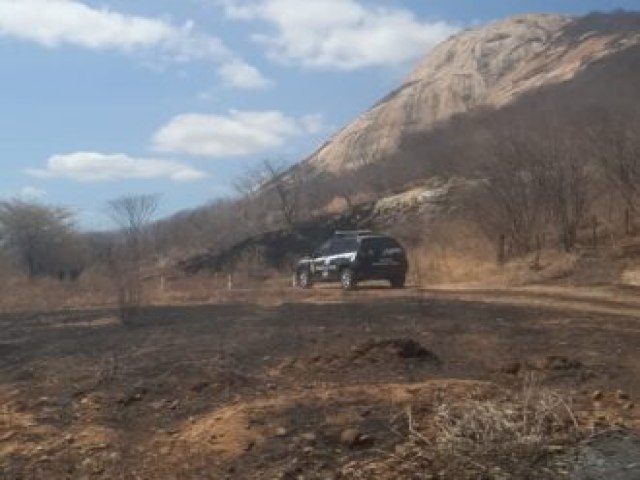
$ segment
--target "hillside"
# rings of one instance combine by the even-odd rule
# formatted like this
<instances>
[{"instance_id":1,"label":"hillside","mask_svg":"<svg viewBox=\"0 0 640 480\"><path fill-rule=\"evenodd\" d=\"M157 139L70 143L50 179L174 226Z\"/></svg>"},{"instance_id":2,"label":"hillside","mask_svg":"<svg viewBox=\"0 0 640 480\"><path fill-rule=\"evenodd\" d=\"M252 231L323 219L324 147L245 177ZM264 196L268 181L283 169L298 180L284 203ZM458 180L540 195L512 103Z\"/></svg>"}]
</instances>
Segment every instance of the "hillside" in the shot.
<instances>
[{"instance_id":1,"label":"hillside","mask_svg":"<svg viewBox=\"0 0 640 480\"><path fill-rule=\"evenodd\" d=\"M277 188L269 184L254 198L212 207L184 217L181 225L167 223L168 237L180 232L190 238L203 238L180 263L188 271L233 269L236 262L255 261L262 267L286 269L294 258L307 253L335 228L359 227L390 232L424 257L424 268L431 277L439 277L437 264L446 263L447 272L458 258L462 268L453 277L468 278L476 260L484 268L495 260L496 242L504 235L506 257L519 260L537 249L572 251L598 242L614 249L633 225L625 225L625 211L635 209L636 182L617 177L620 172L616 162L627 162L630 174L636 171L633 154L624 158L625 152L640 151L640 109L635 101L640 83L640 13L613 13L571 18L548 15L526 15L458 34L440 45L418 65L406 82L283 177L278 187L296 201L297 225L286 225L279 216ZM230 226L240 208L243 222Z\"/></svg>"},{"instance_id":2,"label":"hillside","mask_svg":"<svg viewBox=\"0 0 640 480\"><path fill-rule=\"evenodd\" d=\"M553 15L525 15L459 33L435 48L415 69L401 86L381 100L370 110L348 125L303 163L304 167L316 173L337 173L380 161L396 155L405 136L426 133L455 115L476 110L481 107L497 109L518 99L524 94L562 82L569 81L598 61L640 43L640 13L620 13L616 14L595 14L580 18L575 18Z\"/></svg>"}]
</instances>

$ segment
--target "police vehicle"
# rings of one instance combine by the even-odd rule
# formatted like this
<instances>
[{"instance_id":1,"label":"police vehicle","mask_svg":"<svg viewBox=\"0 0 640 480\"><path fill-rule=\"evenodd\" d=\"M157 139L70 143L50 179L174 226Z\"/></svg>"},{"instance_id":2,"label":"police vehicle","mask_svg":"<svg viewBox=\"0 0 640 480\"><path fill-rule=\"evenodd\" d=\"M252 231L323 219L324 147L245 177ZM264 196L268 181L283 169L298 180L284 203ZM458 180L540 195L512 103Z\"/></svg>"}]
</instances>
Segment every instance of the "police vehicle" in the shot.
<instances>
[{"instance_id":1,"label":"police vehicle","mask_svg":"<svg viewBox=\"0 0 640 480\"><path fill-rule=\"evenodd\" d=\"M354 289L360 281L371 280L388 280L392 288L404 288L408 264L404 248L394 239L386 235L377 234L367 230L356 231L336 231L334 235L310 256L302 259L297 263L294 278L295 284L301 288L309 288L316 282L340 282L343 289L348 290Z\"/></svg>"}]
</instances>

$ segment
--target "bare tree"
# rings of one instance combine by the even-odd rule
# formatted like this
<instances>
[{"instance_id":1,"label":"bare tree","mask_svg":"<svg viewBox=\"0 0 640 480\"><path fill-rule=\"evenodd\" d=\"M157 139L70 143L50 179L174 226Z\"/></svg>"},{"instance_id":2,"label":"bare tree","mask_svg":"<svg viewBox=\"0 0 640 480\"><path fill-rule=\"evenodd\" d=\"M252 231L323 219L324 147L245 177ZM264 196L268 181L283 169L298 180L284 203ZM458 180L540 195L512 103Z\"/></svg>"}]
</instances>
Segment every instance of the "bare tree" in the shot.
<instances>
[{"instance_id":1,"label":"bare tree","mask_svg":"<svg viewBox=\"0 0 640 480\"><path fill-rule=\"evenodd\" d=\"M289 169L282 163L265 160L263 166L268 176L267 189L272 189L276 194L280 211L285 222L288 227L293 228L299 217L301 204L300 199L302 187L302 178L298 169Z\"/></svg>"},{"instance_id":2,"label":"bare tree","mask_svg":"<svg viewBox=\"0 0 640 480\"><path fill-rule=\"evenodd\" d=\"M136 196L126 196L113 200L108 203L108 213L111 218L120 228L128 248L135 257L139 259L141 252L141 243L143 239L150 221L156 212L159 204L159 195L138 195Z\"/></svg>"},{"instance_id":3,"label":"bare tree","mask_svg":"<svg viewBox=\"0 0 640 480\"><path fill-rule=\"evenodd\" d=\"M126 324L133 321L141 304L143 295L142 284L142 264L145 242L150 222L157 210L159 203L159 195L139 195L135 196L126 196L113 200L108 203L107 213L120 229L122 243L112 248L110 263L113 270L113 277L115 281L122 321Z\"/></svg>"},{"instance_id":4,"label":"bare tree","mask_svg":"<svg viewBox=\"0 0 640 480\"><path fill-rule=\"evenodd\" d=\"M293 228L298 220L301 213L301 199L303 179L300 171L296 168L289 168L285 163L266 159L258 166L249 169L234 182L235 189L249 206L268 203L269 196L273 196L278 211L285 226ZM261 216L264 217L264 209L261 209Z\"/></svg>"},{"instance_id":5,"label":"bare tree","mask_svg":"<svg viewBox=\"0 0 640 480\"><path fill-rule=\"evenodd\" d=\"M546 188L544 164L536 153L535 144L528 139L512 131L493 138L479 163L477 172L479 193L470 199L471 211L478 224L489 237L497 241L506 240L510 253L517 255L529 252L539 243L539 236L548 216L548 210L546 206Z\"/></svg>"},{"instance_id":6,"label":"bare tree","mask_svg":"<svg viewBox=\"0 0 640 480\"><path fill-rule=\"evenodd\" d=\"M597 126L589 129L588 142L591 155L595 157L611 184L622 199L626 207L625 224L625 234L631 234L633 229L633 220L637 216L638 202L640 195L640 135L637 130L640 126L636 117L629 118L621 116L616 116L605 119Z\"/></svg>"},{"instance_id":7,"label":"bare tree","mask_svg":"<svg viewBox=\"0 0 640 480\"><path fill-rule=\"evenodd\" d=\"M564 134L556 129L554 134L548 134L545 141L540 140L541 152L546 173L544 179L549 211L555 223L561 246L568 252L574 249L577 241L578 231L585 221L589 211L591 196L593 170L582 151L582 140L580 135L576 132L564 130Z\"/></svg>"},{"instance_id":8,"label":"bare tree","mask_svg":"<svg viewBox=\"0 0 640 480\"><path fill-rule=\"evenodd\" d=\"M480 227L498 243L499 261L503 260L505 254L519 255L535 251L539 254L546 237L552 235L557 237L562 248L570 252L576 245L579 230L590 212L592 198L594 170L585 153L581 135L569 127L556 126L551 129L543 125L535 129L511 130L493 137L477 171L480 194L471 198L471 211Z\"/></svg>"},{"instance_id":9,"label":"bare tree","mask_svg":"<svg viewBox=\"0 0 640 480\"><path fill-rule=\"evenodd\" d=\"M15 257L31 278L40 275L50 275L62 278L76 278L82 268L81 242L74 228L72 212L64 208L48 206L33 201L17 200L0 202L0 244Z\"/></svg>"}]
</instances>

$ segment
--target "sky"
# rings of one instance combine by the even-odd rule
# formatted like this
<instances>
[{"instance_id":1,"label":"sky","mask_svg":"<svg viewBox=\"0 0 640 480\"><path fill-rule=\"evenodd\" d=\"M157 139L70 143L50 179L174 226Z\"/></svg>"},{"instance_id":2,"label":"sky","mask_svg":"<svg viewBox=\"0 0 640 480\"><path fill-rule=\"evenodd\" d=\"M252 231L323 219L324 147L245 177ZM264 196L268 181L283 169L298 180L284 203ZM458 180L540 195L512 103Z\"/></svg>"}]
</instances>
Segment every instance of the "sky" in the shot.
<instances>
[{"instance_id":1,"label":"sky","mask_svg":"<svg viewBox=\"0 0 640 480\"><path fill-rule=\"evenodd\" d=\"M521 13L540 12L580 15L593 11L639 10L639 0L109 0L0 0L0 200L17 198L64 206L75 212L82 229L110 228L104 205L111 199L131 194L161 194L161 216L233 195L232 180L265 158L292 164L306 157L340 129L401 83L412 67L436 45L459 30Z\"/></svg>"}]
</instances>

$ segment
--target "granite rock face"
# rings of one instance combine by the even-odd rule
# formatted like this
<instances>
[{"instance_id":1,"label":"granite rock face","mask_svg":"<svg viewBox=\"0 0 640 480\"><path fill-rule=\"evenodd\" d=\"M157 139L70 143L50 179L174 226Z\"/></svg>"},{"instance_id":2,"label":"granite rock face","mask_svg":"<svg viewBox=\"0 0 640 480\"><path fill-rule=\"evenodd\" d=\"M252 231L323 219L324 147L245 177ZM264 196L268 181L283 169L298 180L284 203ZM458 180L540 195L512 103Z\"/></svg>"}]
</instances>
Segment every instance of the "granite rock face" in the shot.
<instances>
[{"instance_id":1,"label":"granite rock face","mask_svg":"<svg viewBox=\"0 0 640 480\"><path fill-rule=\"evenodd\" d=\"M337 173L377 161L394 154L399 147L403 134L426 132L455 115L481 107L498 108L540 87L569 80L597 60L626 48L640 43L640 14L622 13L618 14L595 14L578 18L553 15L524 15L478 28L460 32L433 49L399 88L380 101L371 109L343 129L303 163L310 171Z\"/></svg>"}]
</instances>

